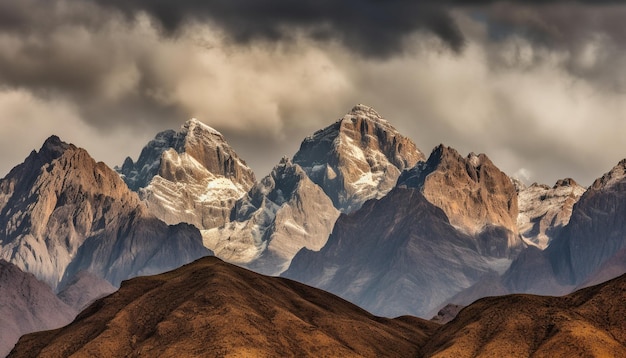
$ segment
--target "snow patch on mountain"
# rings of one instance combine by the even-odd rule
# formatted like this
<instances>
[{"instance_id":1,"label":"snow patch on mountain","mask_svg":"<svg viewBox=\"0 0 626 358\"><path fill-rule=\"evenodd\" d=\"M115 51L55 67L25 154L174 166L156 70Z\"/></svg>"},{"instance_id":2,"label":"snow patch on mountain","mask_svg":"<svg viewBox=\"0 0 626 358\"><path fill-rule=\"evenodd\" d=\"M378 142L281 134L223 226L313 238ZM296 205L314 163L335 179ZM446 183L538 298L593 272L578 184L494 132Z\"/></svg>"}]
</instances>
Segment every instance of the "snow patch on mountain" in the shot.
<instances>
[{"instance_id":1,"label":"snow patch on mountain","mask_svg":"<svg viewBox=\"0 0 626 358\"><path fill-rule=\"evenodd\" d=\"M122 167L117 169L131 189L138 191L140 198L145 201L151 212L168 224L176 224L182 222L190 223L201 229L215 228L229 221L230 211L237 199L242 198L255 182L254 175L252 171L227 143L221 133L196 119L189 119L178 132L170 130L160 133L144 147L136 163L128 157Z\"/></svg>"},{"instance_id":2,"label":"snow patch on mountain","mask_svg":"<svg viewBox=\"0 0 626 358\"><path fill-rule=\"evenodd\" d=\"M518 182L518 203L519 213L517 219L517 223L521 236L527 244L536 246L541 249L545 249L551 241L569 221L572 213L572 208L586 190L585 188L578 185L573 179L569 179L560 180L552 187L535 183L527 187L521 186Z\"/></svg>"},{"instance_id":3,"label":"snow patch on mountain","mask_svg":"<svg viewBox=\"0 0 626 358\"><path fill-rule=\"evenodd\" d=\"M269 274L278 274L287 269L292 258L301 248L306 247L312 250L319 250L325 243L335 221L339 214L330 200L319 187L311 181L301 167L284 158L275 168L242 199L237 202L234 209L234 220L220 227L202 231L204 245L214 251L217 256L227 261L245 265L258 272Z\"/></svg>"},{"instance_id":4,"label":"snow patch on mountain","mask_svg":"<svg viewBox=\"0 0 626 358\"><path fill-rule=\"evenodd\" d=\"M425 158L412 141L398 133L388 121L384 119L373 109L364 105L357 105L350 112L333 124L304 139L298 152L292 160L304 169L313 182L319 185L332 200L336 208L347 213L356 210L367 200L381 198L393 188L398 177L403 169L411 167Z\"/></svg>"}]
</instances>

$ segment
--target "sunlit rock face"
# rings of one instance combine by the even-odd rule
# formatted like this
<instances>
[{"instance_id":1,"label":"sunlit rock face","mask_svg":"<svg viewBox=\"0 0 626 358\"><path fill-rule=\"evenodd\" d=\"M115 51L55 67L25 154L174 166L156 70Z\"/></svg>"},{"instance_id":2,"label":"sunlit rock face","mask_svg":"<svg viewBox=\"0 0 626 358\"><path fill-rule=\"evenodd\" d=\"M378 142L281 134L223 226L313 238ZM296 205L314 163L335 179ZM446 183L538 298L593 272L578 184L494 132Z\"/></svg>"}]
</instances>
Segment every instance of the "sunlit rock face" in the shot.
<instances>
[{"instance_id":1,"label":"sunlit rock face","mask_svg":"<svg viewBox=\"0 0 626 358\"><path fill-rule=\"evenodd\" d=\"M568 178L560 180L552 187L535 183L527 187L518 182L516 186L518 190L518 204L519 212L517 220L518 230L527 244L536 246L544 250L553 238L557 237L564 226L568 225L574 204L578 201L586 189L576 183L573 179Z\"/></svg>"},{"instance_id":2,"label":"sunlit rock face","mask_svg":"<svg viewBox=\"0 0 626 358\"><path fill-rule=\"evenodd\" d=\"M397 182L399 186L419 189L428 201L440 208L445 212L451 224L463 232L476 238L480 250L484 255L496 257L510 257L521 249L522 243L517 231L518 202L516 189L508 176L497 168L486 155L470 153L467 157L462 157L455 149L441 145L434 149L426 162L421 162L411 169L404 172Z\"/></svg>"},{"instance_id":3,"label":"sunlit rock face","mask_svg":"<svg viewBox=\"0 0 626 358\"><path fill-rule=\"evenodd\" d=\"M191 119L184 124L178 132L172 130L161 132L145 146L136 163L128 157L121 168L116 168L131 189L137 191L152 213L168 224L189 223L200 229L207 229L220 226L229 221L230 212L236 200L241 199L255 183L254 173L227 143L221 133L195 119Z\"/></svg>"},{"instance_id":4,"label":"sunlit rock face","mask_svg":"<svg viewBox=\"0 0 626 358\"><path fill-rule=\"evenodd\" d=\"M96 163L85 150L63 142L57 136L51 136L44 144L39 152L33 151L24 162L13 169L0 183L0 227L4 228L0 233L0 257L31 273L55 290L63 278L69 280L80 271L88 271L117 285L126 278L142 274L161 272L178 266L210 253L202 245L199 231L188 225L169 226L150 214L134 192L130 191L119 175L102 163Z\"/></svg>"},{"instance_id":5,"label":"sunlit rock face","mask_svg":"<svg viewBox=\"0 0 626 358\"><path fill-rule=\"evenodd\" d=\"M301 167L285 157L276 167L251 190L247 196L238 201L233 212L233 220L220 228L202 231L205 245L213 250L217 256L231 262L243 264L258 272L275 275L285 270L296 253L303 247L317 251L325 244L339 213L331 201L319 186L312 182Z\"/></svg>"},{"instance_id":6,"label":"sunlit rock face","mask_svg":"<svg viewBox=\"0 0 626 358\"><path fill-rule=\"evenodd\" d=\"M350 212L357 209L367 200L382 197L394 187L402 170L409 168L425 158L412 141L402 135L386 120L371 108L364 105L357 105L351 111L338 121L306 138L302 143L300 149L293 158L293 162L301 166L315 183L322 187L324 191L332 200L335 206L343 212Z\"/></svg>"}]
</instances>

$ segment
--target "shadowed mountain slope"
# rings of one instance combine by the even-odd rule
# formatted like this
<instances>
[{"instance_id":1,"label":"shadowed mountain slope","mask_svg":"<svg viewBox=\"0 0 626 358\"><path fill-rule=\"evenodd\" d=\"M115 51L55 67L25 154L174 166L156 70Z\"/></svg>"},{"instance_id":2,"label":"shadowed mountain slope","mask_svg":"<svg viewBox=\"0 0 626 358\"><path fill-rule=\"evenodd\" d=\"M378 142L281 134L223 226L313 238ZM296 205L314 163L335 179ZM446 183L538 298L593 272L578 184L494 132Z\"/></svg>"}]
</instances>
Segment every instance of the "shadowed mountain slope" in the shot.
<instances>
[{"instance_id":1,"label":"shadowed mountain slope","mask_svg":"<svg viewBox=\"0 0 626 358\"><path fill-rule=\"evenodd\" d=\"M0 357L6 356L22 334L48 329L58 328L69 323L78 312L66 304L56 297L48 285L36 279L33 274L23 272L17 266L0 259Z\"/></svg>"},{"instance_id":2,"label":"shadowed mountain slope","mask_svg":"<svg viewBox=\"0 0 626 358\"><path fill-rule=\"evenodd\" d=\"M22 164L18 165L4 178L0 180L0 233L0 257L33 274L56 290L62 280L69 280L80 271L88 271L117 285L123 280L133 276L160 273L174 268L210 253L202 244L200 232L189 224L169 226L149 213L145 206L114 171L101 162L97 162L83 149L64 142L54 135L45 141L39 152L33 151Z\"/></svg>"},{"instance_id":3,"label":"shadowed mountain slope","mask_svg":"<svg viewBox=\"0 0 626 358\"><path fill-rule=\"evenodd\" d=\"M567 293L589 282L600 282L599 278L608 279L624 273L623 252L626 248L626 178L626 158L592 184L573 207L572 213L568 223L544 251L528 248L515 260L508 271L503 277L503 282L513 292L555 295Z\"/></svg>"},{"instance_id":4,"label":"shadowed mountain slope","mask_svg":"<svg viewBox=\"0 0 626 358\"><path fill-rule=\"evenodd\" d=\"M484 275L498 268L502 271L508 267L510 260L482 256L477 243L471 236L462 233L453 227L442 210L429 202L417 189L395 188L383 199L367 201L357 212L340 216L326 245L319 252L303 249L293 258L290 268L282 275L331 292L359 305L376 314L392 317L404 314L431 317L446 299L476 282Z\"/></svg>"}]
</instances>

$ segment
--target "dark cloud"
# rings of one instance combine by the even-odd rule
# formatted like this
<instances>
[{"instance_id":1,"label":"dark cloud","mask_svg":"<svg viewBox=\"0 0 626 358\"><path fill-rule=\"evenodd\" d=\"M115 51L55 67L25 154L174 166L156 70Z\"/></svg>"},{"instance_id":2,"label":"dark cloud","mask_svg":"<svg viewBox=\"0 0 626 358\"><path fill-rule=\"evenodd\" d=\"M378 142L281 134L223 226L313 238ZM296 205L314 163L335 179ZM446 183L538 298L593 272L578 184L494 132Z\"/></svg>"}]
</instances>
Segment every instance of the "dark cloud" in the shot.
<instances>
[{"instance_id":1,"label":"dark cloud","mask_svg":"<svg viewBox=\"0 0 626 358\"><path fill-rule=\"evenodd\" d=\"M138 11L144 11L156 17L168 32L174 32L188 21L206 21L216 24L227 32L233 40L243 44L257 39L273 41L291 39L295 33L302 31L315 39L336 40L349 48L368 56L385 57L402 51L405 38L417 31L429 31L437 35L454 50L460 50L463 45L463 37L453 20L442 5L435 1L377 0L233 0L226 1L214 0L185 0L181 1L153 0L128 1L123 0L99 0L103 6L113 6L132 16Z\"/></svg>"},{"instance_id":2,"label":"dark cloud","mask_svg":"<svg viewBox=\"0 0 626 358\"><path fill-rule=\"evenodd\" d=\"M530 66L545 62L545 53L560 53L562 57L562 66L578 78L594 82L605 90L626 93L626 73L618 69L624 68L626 56L626 28L623 24L626 17L626 7L623 2L616 1L582 2L546 2L539 6L521 2L497 3L484 10L491 42L496 44L507 41L512 37L523 38L533 43L535 50L531 58L527 61ZM494 66L503 65L502 61L495 61Z\"/></svg>"},{"instance_id":3,"label":"dark cloud","mask_svg":"<svg viewBox=\"0 0 626 358\"><path fill-rule=\"evenodd\" d=\"M581 19L576 8L601 7L624 3L618 0L591 0L573 1L551 0L515 0L511 1L477 0L341 0L183 0L179 1L159 0L96 0L101 4L119 9L128 15L134 16L138 11L146 12L158 20L167 32L174 33L189 21L207 21L217 25L228 33L231 39L240 43L247 43L254 40L282 41L293 37L294 32L302 31L316 39L338 41L347 47L367 56L387 57L404 51L404 39L417 31L427 31L436 35L457 52L462 49L465 39L449 12L451 8L466 7L497 9L490 18L496 27L500 25L513 26L512 32L523 30L543 38L558 41L563 37L570 37L586 30L577 25L589 23L590 18ZM625 31L619 14L614 14L608 23L602 19L590 20L609 31L621 33ZM537 13L528 16L528 8Z\"/></svg>"},{"instance_id":4,"label":"dark cloud","mask_svg":"<svg viewBox=\"0 0 626 358\"><path fill-rule=\"evenodd\" d=\"M261 177L284 155L292 155L303 137L331 123L358 102L372 105L426 152L441 141L464 152L487 152L507 173L528 172L536 180L550 183L566 175L587 183L625 156L620 135L626 131L626 70L626 28L621 24L626 15L626 6L603 2L493 1L257 0L208 1L120 0L0 0L0 149L4 154L0 168L6 172L53 132L88 149L95 157L112 165L120 164L126 155L137 155L144 144L160 130L179 127L186 119L194 116L221 131Z\"/></svg>"}]
</instances>

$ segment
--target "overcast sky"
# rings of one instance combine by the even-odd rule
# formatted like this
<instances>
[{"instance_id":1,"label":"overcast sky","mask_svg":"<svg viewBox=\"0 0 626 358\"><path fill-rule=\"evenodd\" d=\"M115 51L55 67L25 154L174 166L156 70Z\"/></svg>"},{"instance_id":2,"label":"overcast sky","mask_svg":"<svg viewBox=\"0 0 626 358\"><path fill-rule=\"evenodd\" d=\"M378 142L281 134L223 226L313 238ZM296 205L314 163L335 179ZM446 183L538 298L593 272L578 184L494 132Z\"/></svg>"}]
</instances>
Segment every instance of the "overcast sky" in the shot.
<instances>
[{"instance_id":1,"label":"overcast sky","mask_svg":"<svg viewBox=\"0 0 626 358\"><path fill-rule=\"evenodd\" d=\"M136 159L142 147L160 130L178 128L192 116L219 130L261 179L283 155L292 156L305 136L334 122L359 102L372 106L427 154L440 142L455 148L463 154L485 152L506 174L549 184L568 176L587 186L626 156L626 6L618 1L553 2L545 0L501 3L492 1L330 0L137 0L0 0L0 177L4 175L53 134L88 150L94 158L112 166L121 164L126 156Z\"/></svg>"}]
</instances>

